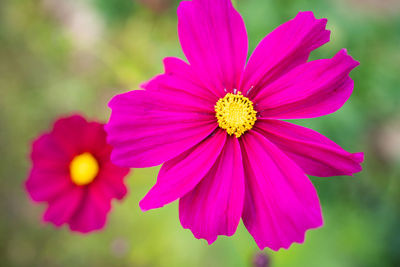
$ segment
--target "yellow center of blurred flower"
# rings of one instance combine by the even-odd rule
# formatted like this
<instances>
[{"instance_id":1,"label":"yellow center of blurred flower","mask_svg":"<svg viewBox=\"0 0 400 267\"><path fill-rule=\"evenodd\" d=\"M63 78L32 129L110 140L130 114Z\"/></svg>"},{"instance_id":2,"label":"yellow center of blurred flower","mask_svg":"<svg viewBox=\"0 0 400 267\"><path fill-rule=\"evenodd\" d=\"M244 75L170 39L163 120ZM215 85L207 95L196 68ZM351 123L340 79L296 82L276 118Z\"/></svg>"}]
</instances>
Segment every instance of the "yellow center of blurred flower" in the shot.
<instances>
[{"instance_id":1,"label":"yellow center of blurred flower","mask_svg":"<svg viewBox=\"0 0 400 267\"><path fill-rule=\"evenodd\" d=\"M216 117L219 123L219 127L226 130L229 135L236 134L234 135L238 138L253 127L257 119L256 116L257 112L254 110L252 101L251 101L246 97L241 94L241 92L236 93L238 94L228 93L223 98L219 99L215 106Z\"/></svg>"},{"instance_id":2,"label":"yellow center of blurred flower","mask_svg":"<svg viewBox=\"0 0 400 267\"><path fill-rule=\"evenodd\" d=\"M75 184L81 186L89 184L94 180L97 175L99 171L99 166L97 161L92 154L87 152L74 157L69 166L71 179Z\"/></svg>"}]
</instances>

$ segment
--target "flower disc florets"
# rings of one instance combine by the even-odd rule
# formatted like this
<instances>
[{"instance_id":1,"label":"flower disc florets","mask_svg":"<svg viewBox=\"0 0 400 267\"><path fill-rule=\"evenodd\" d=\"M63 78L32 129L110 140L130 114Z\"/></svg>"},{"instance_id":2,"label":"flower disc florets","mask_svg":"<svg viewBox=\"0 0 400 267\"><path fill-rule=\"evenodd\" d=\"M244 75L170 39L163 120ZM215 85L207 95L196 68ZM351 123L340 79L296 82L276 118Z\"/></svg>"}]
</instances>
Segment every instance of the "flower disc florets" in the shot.
<instances>
[{"instance_id":1,"label":"flower disc florets","mask_svg":"<svg viewBox=\"0 0 400 267\"><path fill-rule=\"evenodd\" d=\"M248 98L242 95L240 91L236 94L232 93L228 93L222 98L218 100L215 106L216 117L219 123L219 127L226 130L229 135L236 134L234 135L238 138L247 131L251 129L254 125L257 119L256 117L257 113L254 109L252 101Z\"/></svg>"},{"instance_id":2,"label":"flower disc florets","mask_svg":"<svg viewBox=\"0 0 400 267\"><path fill-rule=\"evenodd\" d=\"M94 156L90 153L87 152L74 157L70 164L70 173L71 179L75 184L80 186L90 184L94 180L97 175L99 171L99 165L97 161Z\"/></svg>"}]
</instances>

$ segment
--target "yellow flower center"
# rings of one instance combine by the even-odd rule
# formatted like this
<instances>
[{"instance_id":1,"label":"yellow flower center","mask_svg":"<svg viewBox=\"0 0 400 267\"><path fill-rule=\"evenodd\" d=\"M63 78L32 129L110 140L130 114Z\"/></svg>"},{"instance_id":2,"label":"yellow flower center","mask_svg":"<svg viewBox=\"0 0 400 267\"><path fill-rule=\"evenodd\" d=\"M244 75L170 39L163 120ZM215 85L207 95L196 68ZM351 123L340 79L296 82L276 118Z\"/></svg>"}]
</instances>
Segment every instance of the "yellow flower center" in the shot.
<instances>
[{"instance_id":1,"label":"yellow flower center","mask_svg":"<svg viewBox=\"0 0 400 267\"><path fill-rule=\"evenodd\" d=\"M226 130L229 135L236 134L234 135L238 138L253 127L257 119L256 117L257 113L254 109L252 101L238 92L237 94L229 93L226 94L225 97L219 99L215 106L216 117L219 123L219 127Z\"/></svg>"},{"instance_id":2,"label":"yellow flower center","mask_svg":"<svg viewBox=\"0 0 400 267\"><path fill-rule=\"evenodd\" d=\"M70 176L72 181L77 185L81 186L89 184L94 180L97 175L99 171L99 166L97 161L92 154L87 152L74 157L69 166L70 170Z\"/></svg>"}]
</instances>

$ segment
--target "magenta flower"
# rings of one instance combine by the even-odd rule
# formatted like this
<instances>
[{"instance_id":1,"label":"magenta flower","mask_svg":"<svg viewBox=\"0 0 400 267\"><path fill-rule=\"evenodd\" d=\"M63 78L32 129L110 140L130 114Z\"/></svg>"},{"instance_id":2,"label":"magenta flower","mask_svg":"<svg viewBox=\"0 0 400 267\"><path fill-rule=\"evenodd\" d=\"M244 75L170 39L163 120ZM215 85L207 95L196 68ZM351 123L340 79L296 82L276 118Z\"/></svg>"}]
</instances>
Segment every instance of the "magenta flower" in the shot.
<instances>
[{"instance_id":1,"label":"magenta flower","mask_svg":"<svg viewBox=\"0 0 400 267\"><path fill-rule=\"evenodd\" d=\"M233 235L241 218L260 249L267 247L276 250L289 247L293 242L303 242L306 230L322 226L321 209L316 191L306 174L320 176L349 175L361 171L362 153L349 153L325 137L312 130L279 120L317 117L337 111L349 98L353 89L353 82L349 76L350 71L358 65L343 49L332 58L307 62L310 52L329 41L330 32L325 29L327 19L315 19L312 12L300 12L294 19L283 24L263 39L246 64L248 42L244 22L229 0L195 0L181 2L178 11L178 27L180 42L189 64L177 58L164 59L165 72L143 85L144 90L137 90L116 96L111 101L112 114L106 129L109 141L114 147L111 160L119 165L139 168L154 166L164 163L159 173L157 182L140 203L142 210L158 208L178 199L181 224L192 231L196 238L204 238L210 243L214 242L218 235Z\"/></svg>"},{"instance_id":2,"label":"magenta flower","mask_svg":"<svg viewBox=\"0 0 400 267\"><path fill-rule=\"evenodd\" d=\"M76 115L66 118L62 118L56 121L51 132L41 135L33 142L31 157L33 165L25 185L27 191L32 199L37 202L47 202L48 206L43 217L43 221L53 223L56 227L68 223L71 230L84 233L103 228L106 222L107 215L111 208L111 202L112 198L122 199L127 191L123 181L124 177L128 174L129 169L116 166L110 160L112 147L106 143L106 133L103 129L104 125L97 122L87 122L82 116Z\"/></svg>"}]
</instances>

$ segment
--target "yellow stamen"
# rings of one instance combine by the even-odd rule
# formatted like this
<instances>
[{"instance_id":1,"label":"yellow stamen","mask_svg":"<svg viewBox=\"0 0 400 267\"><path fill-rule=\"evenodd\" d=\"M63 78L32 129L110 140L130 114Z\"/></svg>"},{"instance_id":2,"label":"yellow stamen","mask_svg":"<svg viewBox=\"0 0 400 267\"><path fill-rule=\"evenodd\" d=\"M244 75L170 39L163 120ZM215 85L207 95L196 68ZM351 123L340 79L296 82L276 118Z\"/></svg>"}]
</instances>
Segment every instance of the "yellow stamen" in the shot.
<instances>
[{"instance_id":1,"label":"yellow stamen","mask_svg":"<svg viewBox=\"0 0 400 267\"><path fill-rule=\"evenodd\" d=\"M99 166L97 161L93 155L87 152L74 157L69 166L70 170L70 176L72 181L77 185L81 186L89 184L94 180L97 175L99 171Z\"/></svg>"},{"instance_id":2,"label":"yellow stamen","mask_svg":"<svg viewBox=\"0 0 400 267\"><path fill-rule=\"evenodd\" d=\"M226 94L225 97L219 99L215 106L216 117L219 123L219 127L226 130L229 135L236 134L234 135L238 138L247 131L251 129L254 125L257 119L256 116L257 112L253 109L253 102L239 92L237 94L229 93Z\"/></svg>"}]
</instances>

